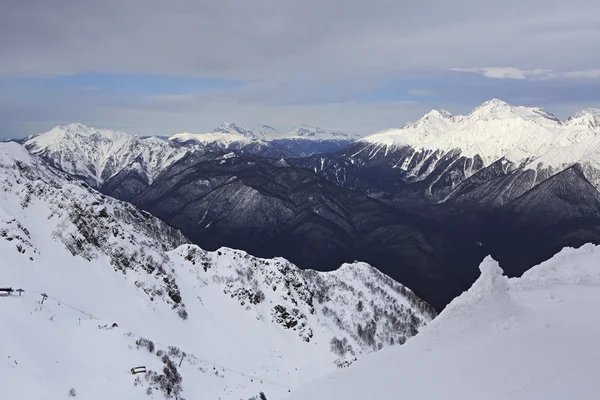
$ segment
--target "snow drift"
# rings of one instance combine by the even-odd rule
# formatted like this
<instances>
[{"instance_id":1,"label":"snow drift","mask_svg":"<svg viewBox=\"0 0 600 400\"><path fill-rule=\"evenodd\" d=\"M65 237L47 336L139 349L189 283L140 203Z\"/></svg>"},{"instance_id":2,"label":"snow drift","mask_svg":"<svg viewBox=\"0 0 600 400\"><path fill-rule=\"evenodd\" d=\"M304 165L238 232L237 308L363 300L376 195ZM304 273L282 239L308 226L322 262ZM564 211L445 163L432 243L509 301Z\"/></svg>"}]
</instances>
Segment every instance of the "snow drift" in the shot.
<instances>
[{"instance_id":1,"label":"snow drift","mask_svg":"<svg viewBox=\"0 0 600 400\"><path fill-rule=\"evenodd\" d=\"M364 358L343 371L339 371L311 384L291 395L289 399L356 399L375 398L381 400L404 399L519 400L540 400L555 399L588 400L597 399L600 392L600 352L597 345L600 324L595 316L595 305L600 302L599 246L586 245L578 249L566 248L551 259L531 269L520 278L506 279L495 261L488 257L481 265L481 277L471 288L456 299L430 324L400 348L389 348Z\"/></svg>"}]
</instances>

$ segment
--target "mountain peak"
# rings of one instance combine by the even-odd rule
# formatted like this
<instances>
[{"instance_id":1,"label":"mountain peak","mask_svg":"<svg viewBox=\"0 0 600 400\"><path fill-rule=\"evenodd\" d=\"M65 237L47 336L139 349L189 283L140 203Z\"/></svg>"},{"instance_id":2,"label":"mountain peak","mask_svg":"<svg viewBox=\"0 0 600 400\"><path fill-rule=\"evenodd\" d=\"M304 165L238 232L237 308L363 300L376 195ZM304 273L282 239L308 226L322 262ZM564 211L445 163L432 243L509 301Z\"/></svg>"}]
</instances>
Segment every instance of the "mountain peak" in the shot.
<instances>
[{"instance_id":1,"label":"mountain peak","mask_svg":"<svg viewBox=\"0 0 600 400\"><path fill-rule=\"evenodd\" d=\"M328 140L335 140L348 141L355 140L358 136L358 135L350 133L338 131L330 131L319 127L302 124L295 127L291 130L278 136L281 139L306 139L319 141Z\"/></svg>"},{"instance_id":2,"label":"mountain peak","mask_svg":"<svg viewBox=\"0 0 600 400\"><path fill-rule=\"evenodd\" d=\"M509 104L497 98L493 98L493 99L486 101L474 109L467 117L474 119L481 119L485 120L496 119L507 119L520 118L524 120L536 120L544 123L549 120L553 124L561 124L560 120L555 116L542 108L537 107L515 106Z\"/></svg>"},{"instance_id":3,"label":"mountain peak","mask_svg":"<svg viewBox=\"0 0 600 400\"><path fill-rule=\"evenodd\" d=\"M511 105L504 101L500 99L496 98L492 98L492 99L486 101L482 103L479 107L497 108L500 107L512 107Z\"/></svg>"},{"instance_id":4,"label":"mountain peak","mask_svg":"<svg viewBox=\"0 0 600 400\"><path fill-rule=\"evenodd\" d=\"M227 134L238 135L243 136L250 139L263 139L265 135L264 134L265 132L261 130L249 129L240 126L233 122L225 122L218 127L213 130L213 133ZM271 127L263 126L269 128Z\"/></svg>"},{"instance_id":5,"label":"mountain peak","mask_svg":"<svg viewBox=\"0 0 600 400\"><path fill-rule=\"evenodd\" d=\"M427 113L417 120L413 122L409 122L403 125L400 129L418 129L422 127L427 130L432 130L439 131L447 129L447 124L453 122L453 115L449 112L443 109L437 110L438 109L433 109Z\"/></svg>"},{"instance_id":6,"label":"mountain peak","mask_svg":"<svg viewBox=\"0 0 600 400\"><path fill-rule=\"evenodd\" d=\"M291 131L295 132L296 136L305 137L309 137L313 138L320 134L326 133L325 132L322 128L316 127L311 126L303 124L298 126Z\"/></svg>"},{"instance_id":7,"label":"mountain peak","mask_svg":"<svg viewBox=\"0 0 600 400\"><path fill-rule=\"evenodd\" d=\"M578 126L590 128L592 129L600 127L600 109L596 108L586 108L575 113L566 120L566 124L572 126Z\"/></svg>"},{"instance_id":8,"label":"mountain peak","mask_svg":"<svg viewBox=\"0 0 600 400\"><path fill-rule=\"evenodd\" d=\"M469 115L476 115L480 116L487 115L493 115L499 112L509 112L514 108L511 105L497 98L492 99L484 102L472 110Z\"/></svg>"}]
</instances>

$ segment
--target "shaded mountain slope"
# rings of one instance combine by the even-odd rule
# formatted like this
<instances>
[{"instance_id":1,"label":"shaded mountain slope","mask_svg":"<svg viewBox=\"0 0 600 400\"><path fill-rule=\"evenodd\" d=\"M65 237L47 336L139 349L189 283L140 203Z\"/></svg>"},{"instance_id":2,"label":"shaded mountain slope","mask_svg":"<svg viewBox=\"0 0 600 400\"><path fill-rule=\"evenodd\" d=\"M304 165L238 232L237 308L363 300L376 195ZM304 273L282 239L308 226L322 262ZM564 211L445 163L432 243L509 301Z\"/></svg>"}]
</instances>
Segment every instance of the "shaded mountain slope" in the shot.
<instances>
[{"instance_id":1,"label":"shaded mountain slope","mask_svg":"<svg viewBox=\"0 0 600 400\"><path fill-rule=\"evenodd\" d=\"M285 162L244 157L232 157L210 160L190 154L164 173L146 190L130 200L135 204L181 230L195 243L208 249L215 249L223 245L242 249L261 257L283 256L303 268L329 270L342 262L358 260L369 262L398 281L405 284L435 307L440 308L469 285L476 276L476 266L484 255L483 249L470 238L440 224L406 213L363 195L340 187L305 169L291 167Z\"/></svg>"}]
</instances>

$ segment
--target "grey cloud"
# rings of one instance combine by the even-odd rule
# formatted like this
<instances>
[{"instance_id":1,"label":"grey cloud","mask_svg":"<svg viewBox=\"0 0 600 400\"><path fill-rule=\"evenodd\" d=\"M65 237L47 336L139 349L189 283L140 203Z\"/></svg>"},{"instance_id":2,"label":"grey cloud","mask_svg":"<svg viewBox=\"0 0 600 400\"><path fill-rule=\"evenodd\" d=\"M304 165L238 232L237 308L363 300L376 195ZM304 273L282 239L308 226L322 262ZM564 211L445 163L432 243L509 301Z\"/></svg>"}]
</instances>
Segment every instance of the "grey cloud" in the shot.
<instances>
[{"instance_id":1,"label":"grey cloud","mask_svg":"<svg viewBox=\"0 0 600 400\"><path fill-rule=\"evenodd\" d=\"M428 0L417 2L382 0L298 0L216 1L108 0L100 2L69 0L4 0L0 11L0 74L66 74L85 71L175 74L240 79L300 78L347 81L376 72L395 73L402 70L449 68L456 66L467 68L471 65L521 65L528 69L535 68L534 64L551 69L588 69L598 64L597 33L590 18L600 12L600 3L590 0L575 0L570 2L541 0L492 2L465 0L450 2ZM581 29L577 21L585 22L588 29Z\"/></svg>"},{"instance_id":2,"label":"grey cloud","mask_svg":"<svg viewBox=\"0 0 600 400\"><path fill-rule=\"evenodd\" d=\"M523 70L512 67L487 67L485 68L452 68L451 71L461 72L465 72L481 74L489 78L502 79L512 79L521 80L534 78L537 79L549 76L553 72L550 70L539 69L527 70Z\"/></svg>"},{"instance_id":3,"label":"grey cloud","mask_svg":"<svg viewBox=\"0 0 600 400\"><path fill-rule=\"evenodd\" d=\"M488 78L501 79L526 80L524 79L535 80L562 79L600 79L600 69L591 69L560 72L555 72L552 70L538 68L530 70L525 70L513 67L487 67L483 68L451 68L450 71L480 74Z\"/></svg>"}]
</instances>

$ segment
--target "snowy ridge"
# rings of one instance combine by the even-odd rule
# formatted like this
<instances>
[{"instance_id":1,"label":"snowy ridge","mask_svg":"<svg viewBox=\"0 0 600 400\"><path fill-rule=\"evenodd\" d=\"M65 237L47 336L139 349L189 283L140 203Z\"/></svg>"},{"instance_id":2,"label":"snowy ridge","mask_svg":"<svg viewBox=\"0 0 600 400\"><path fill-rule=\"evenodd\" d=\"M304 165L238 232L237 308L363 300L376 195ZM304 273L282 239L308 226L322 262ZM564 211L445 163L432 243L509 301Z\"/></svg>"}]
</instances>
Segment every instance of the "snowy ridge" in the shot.
<instances>
[{"instance_id":1,"label":"snowy ridge","mask_svg":"<svg viewBox=\"0 0 600 400\"><path fill-rule=\"evenodd\" d=\"M553 258L534 267L520 278L506 279L494 259L488 258L481 265L481 276L472 288L457 298L430 324L401 348L390 348L363 358L348 368L314 382L292 394L289 399L319 399L341 398L352 400L370 397L385 400L408 398L416 400L446 398L472 400L486 399L503 400L533 400L556 399L591 400L596 398L600 388L600 382L595 378L600 372L600 355L595 344L600 330L600 323L593 317L595 305L600 299L600 272L597 267L600 254L600 246L586 245L579 249L565 248Z\"/></svg>"},{"instance_id":2,"label":"snowy ridge","mask_svg":"<svg viewBox=\"0 0 600 400\"><path fill-rule=\"evenodd\" d=\"M339 140L346 141L352 141L358 139L358 135L350 133L335 131L328 131L321 128L307 125L301 125L285 132L280 132L271 126L265 125L252 128L244 128L232 122L227 122L214 129L211 133L192 134L190 133L181 133L173 135L168 139L184 142L190 140L194 140L200 143L208 143L212 142L219 143L226 145L233 142L238 142L247 144L253 141L266 141L287 140L335 141Z\"/></svg>"},{"instance_id":3,"label":"snowy ridge","mask_svg":"<svg viewBox=\"0 0 600 400\"><path fill-rule=\"evenodd\" d=\"M481 159L481 167L486 167L499 160L506 160L513 168L522 167L535 170L550 169L555 173L579 162L586 168L600 169L600 112L595 109L583 110L563 121L541 108L517 106L513 106L495 98L482 104L467 115L452 116L447 112L434 110L415 122L407 124L400 128L387 130L362 138L358 142L368 146L368 154L396 152L410 147L410 154L398 161L398 166L417 178L422 179L435 167L436 163L450 155L473 159L473 165ZM598 188L600 181L594 173L589 176ZM467 172L468 177L479 168L475 166L472 172Z\"/></svg>"},{"instance_id":4,"label":"snowy ridge","mask_svg":"<svg viewBox=\"0 0 600 400\"><path fill-rule=\"evenodd\" d=\"M41 156L59 169L72 175L80 177L94 187L99 187L104 182L131 164L136 163L141 166L147 181L151 183L158 173L185 155L190 150L156 137L142 138L122 132L93 128L77 123L58 126L48 132L37 135L27 141L24 146L32 153Z\"/></svg>"},{"instance_id":5,"label":"snowy ridge","mask_svg":"<svg viewBox=\"0 0 600 400\"><path fill-rule=\"evenodd\" d=\"M179 133L169 137L169 140L182 143L186 143L193 142L205 145L209 145L213 144L218 147L224 149L230 149L233 145L241 146L248 145L254 142L254 139L238 134L214 132L214 133L199 134L185 133Z\"/></svg>"},{"instance_id":6,"label":"snowy ridge","mask_svg":"<svg viewBox=\"0 0 600 400\"><path fill-rule=\"evenodd\" d=\"M0 308L4 321L0 328L0 385L9 396L25 398L63 398L72 387L80 398L93 399L120 398L134 399L161 398L195 398L200 393L208 398L247 399L263 391L269 399L278 399L306 383L326 373L351 364L356 358L384 347L403 343L433 318L433 311L409 290L364 263L346 264L333 273L302 271L284 259L261 260L241 251L223 248L211 253L189 244L183 235L160 221L126 203L103 196L86 185L52 169L16 143L0 144L0 223L1 285L26 289L23 295L0 296ZM133 376L128 369L144 365L149 373ZM40 305L41 293L50 296ZM181 362L182 351L188 355Z\"/></svg>"},{"instance_id":7,"label":"snowy ridge","mask_svg":"<svg viewBox=\"0 0 600 400\"><path fill-rule=\"evenodd\" d=\"M360 137L356 134L345 132L327 130L317 127L306 125L301 125L288 131L280 133L278 132L273 132L268 136L271 140L292 139L299 140L297 139L322 141L329 140L354 141Z\"/></svg>"}]
</instances>

